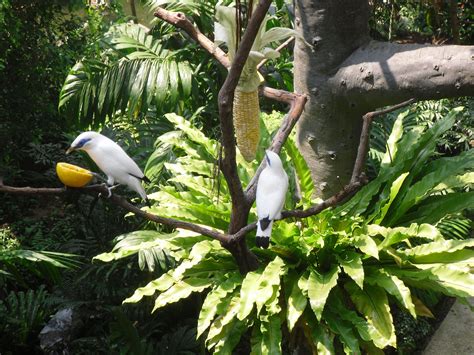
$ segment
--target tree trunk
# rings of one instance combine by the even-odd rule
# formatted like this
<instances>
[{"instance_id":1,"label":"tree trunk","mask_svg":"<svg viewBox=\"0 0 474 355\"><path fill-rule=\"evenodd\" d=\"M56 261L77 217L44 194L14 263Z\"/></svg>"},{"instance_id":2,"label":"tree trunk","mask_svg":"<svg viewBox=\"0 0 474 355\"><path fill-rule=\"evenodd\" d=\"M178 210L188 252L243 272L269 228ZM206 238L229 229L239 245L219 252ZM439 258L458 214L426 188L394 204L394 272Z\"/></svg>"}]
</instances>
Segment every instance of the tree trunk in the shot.
<instances>
[{"instance_id":1,"label":"tree trunk","mask_svg":"<svg viewBox=\"0 0 474 355\"><path fill-rule=\"evenodd\" d=\"M369 8L367 0L312 0L296 0L296 28L310 45L298 41L295 47L295 90L310 97L297 127L297 138L299 147L310 167L318 196L325 198L340 190L350 179L359 140L363 114L376 108L399 102L412 97L426 99L470 95L474 94L474 67L473 46L443 46L400 44L373 41L369 38L368 26Z\"/></svg>"}]
</instances>

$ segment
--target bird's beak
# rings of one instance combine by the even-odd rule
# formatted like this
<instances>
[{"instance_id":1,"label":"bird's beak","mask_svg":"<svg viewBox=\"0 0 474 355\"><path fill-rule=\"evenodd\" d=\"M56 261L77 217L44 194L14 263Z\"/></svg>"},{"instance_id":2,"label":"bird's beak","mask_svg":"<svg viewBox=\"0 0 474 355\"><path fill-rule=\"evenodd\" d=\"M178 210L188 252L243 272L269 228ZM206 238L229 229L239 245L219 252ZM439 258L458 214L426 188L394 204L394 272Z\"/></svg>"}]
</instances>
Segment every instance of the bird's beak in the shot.
<instances>
[{"instance_id":1,"label":"bird's beak","mask_svg":"<svg viewBox=\"0 0 474 355\"><path fill-rule=\"evenodd\" d=\"M75 150L75 148L71 146L71 147L68 148L66 152L66 154L68 154Z\"/></svg>"}]
</instances>

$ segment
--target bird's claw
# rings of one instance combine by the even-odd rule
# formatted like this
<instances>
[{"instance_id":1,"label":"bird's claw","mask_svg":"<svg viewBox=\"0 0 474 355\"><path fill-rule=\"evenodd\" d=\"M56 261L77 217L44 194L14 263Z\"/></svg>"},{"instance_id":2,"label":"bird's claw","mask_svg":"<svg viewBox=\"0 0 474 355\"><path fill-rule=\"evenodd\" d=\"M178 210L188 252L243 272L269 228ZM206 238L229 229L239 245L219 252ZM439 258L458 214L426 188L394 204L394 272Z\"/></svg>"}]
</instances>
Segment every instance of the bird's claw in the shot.
<instances>
[{"instance_id":1,"label":"bird's claw","mask_svg":"<svg viewBox=\"0 0 474 355\"><path fill-rule=\"evenodd\" d=\"M113 189L119 186L119 184L114 185L110 186L109 186L106 184L101 185L103 186L107 189L108 193L106 197L106 198L110 198L112 195L112 189ZM99 193L99 197L102 196L102 193Z\"/></svg>"}]
</instances>

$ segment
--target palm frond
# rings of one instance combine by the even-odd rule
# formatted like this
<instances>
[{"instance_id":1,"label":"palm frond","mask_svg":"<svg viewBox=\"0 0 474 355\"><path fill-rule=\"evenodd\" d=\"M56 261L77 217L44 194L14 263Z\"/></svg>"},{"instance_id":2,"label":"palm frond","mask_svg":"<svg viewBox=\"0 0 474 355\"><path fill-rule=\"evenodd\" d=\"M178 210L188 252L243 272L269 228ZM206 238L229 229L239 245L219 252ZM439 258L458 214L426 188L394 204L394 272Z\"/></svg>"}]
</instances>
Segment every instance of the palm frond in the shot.
<instances>
[{"instance_id":1,"label":"palm frond","mask_svg":"<svg viewBox=\"0 0 474 355\"><path fill-rule=\"evenodd\" d=\"M177 52L172 52L163 48L161 42L145 32L143 28L135 24L127 24L114 27L107 35L102 42L119 57L109 58L110 64L86 59L76 64L71 70L65 81L60 94L59 108L77 121L80 127L95 126L105 121L107 117L111 118L118 114L123 114L134 117L146 114L151 107L161 107L165 110L172 110L179 97L185 97L190 94L193 70L188 62L180 58Z\"/></svg>"},{"instance_id":2,"label":"palm frond","mask_svg":"<svg viewBox=\"0 0 474 355\"><path fill-rule=\"evenodd\" d=\"M436 226L440 231L445 238L450 239L461 239L459 240L470 238L472 234L473 228L471 220L460 215L456 215L452 216L448 216L436 224Z\"/></svg>"}]
</instances>

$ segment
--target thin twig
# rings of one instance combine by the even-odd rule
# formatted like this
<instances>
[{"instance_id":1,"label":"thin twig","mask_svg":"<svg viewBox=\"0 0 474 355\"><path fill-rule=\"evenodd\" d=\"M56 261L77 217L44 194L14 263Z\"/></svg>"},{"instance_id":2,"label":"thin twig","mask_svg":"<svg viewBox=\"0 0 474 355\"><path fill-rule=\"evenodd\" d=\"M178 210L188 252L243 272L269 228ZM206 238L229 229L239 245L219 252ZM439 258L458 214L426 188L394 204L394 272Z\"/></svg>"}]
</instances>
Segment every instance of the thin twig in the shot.
<instances>
[{"instance_id":1,"label":"thin twig","mask_svg":"<svg viewBox=\"0 0 474 355\"><path fill-rule=\"evenodd\" d=\"M290 37L284 42L278 46L275 50L275 51L279 52L290 44L295 38L296 37ZM258 70L270 59L266 58L264 58L257 66L257 70Z\"/></svg>"},{"instance_id":2,"label":"thin twig","mask_svg":"<svg viewBox=\"0 0 474 355\"><path fill-rule=\"evenodd\" d=\"M416 101L413 97L411 99L384 109L379 110L366 113L363 117L363 123L357 155L352 174L351 179L351 183L360 180L362 173L366 163L369 146L370 128L372 122L374 118L396 110L411 104Z\"/></svg>"}]
</instances>

